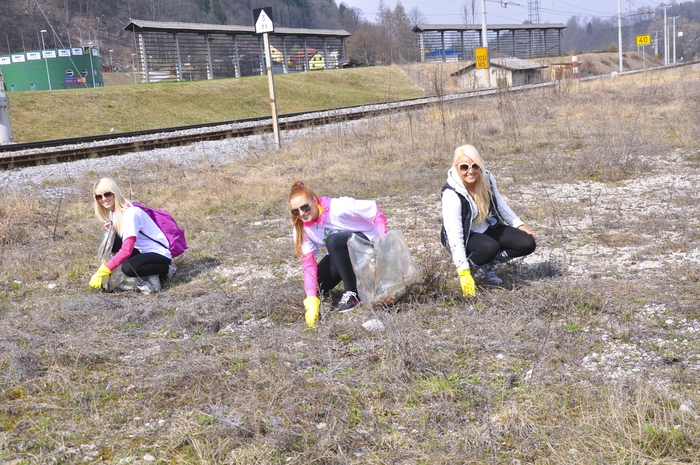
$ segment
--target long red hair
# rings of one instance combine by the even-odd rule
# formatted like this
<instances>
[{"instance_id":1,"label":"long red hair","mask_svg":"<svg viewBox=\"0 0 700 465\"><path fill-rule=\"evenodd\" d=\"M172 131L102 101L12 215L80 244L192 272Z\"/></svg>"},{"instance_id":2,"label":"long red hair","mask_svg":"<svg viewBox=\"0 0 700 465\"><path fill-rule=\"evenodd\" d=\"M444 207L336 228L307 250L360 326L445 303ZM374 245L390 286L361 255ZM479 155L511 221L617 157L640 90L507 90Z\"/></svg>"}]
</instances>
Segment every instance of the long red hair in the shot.
<instances>
[{"instance_id":1,"label":"long red hair","mask_svg":"<svg viewBox=\"0 0 700 465\"><path fill-rule=\"evenodd\" d=\"M294 249L297 254L301 256L302 254L302 244L304 240L304 227L303 222L299 216L292 215L290 213L295 231L296 232L294 242ZM289 196L289 201L299 196L305 196L309 198L318 200L318 197L314 191L301 182L295 182L292 187Z\"/></svg>"}]
</instances>

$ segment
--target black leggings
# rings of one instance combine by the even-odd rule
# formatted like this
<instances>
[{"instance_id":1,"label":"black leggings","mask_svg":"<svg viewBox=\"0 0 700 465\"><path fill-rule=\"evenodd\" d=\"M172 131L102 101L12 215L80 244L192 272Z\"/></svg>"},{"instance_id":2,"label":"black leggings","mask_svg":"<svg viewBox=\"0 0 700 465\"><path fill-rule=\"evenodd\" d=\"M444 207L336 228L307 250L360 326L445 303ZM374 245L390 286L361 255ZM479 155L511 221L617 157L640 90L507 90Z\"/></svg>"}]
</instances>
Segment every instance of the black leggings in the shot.
<instances>
[{"instance_id":1,"label":"black leggings","mask_svg":"<svg viewBox=\"0 0 700 465\"><path fill-rule=\"evenodd\" d=\"M527 233L518 229L501 224L497 225L489 228L483 233L470 233L466 246L467 255L475 265L480 266L491 262L501 250L505 251L510 258L522 257L530 254L534 252L536 245L534 238Z\"/></svg>"},{"instance_id":2,"label":"black leggings","mask_svg":"<svg viewBox=\"0 0 700 465\"><path fill-rule=\"evenodd\" d=\"M357 293L356 277L353 269L348 250L347 243L353 233L351 232L342 232L329 235L326 239L326 246L329 253L318 263L318 285L322 292L328 292L334 288L342 281L344 285L345 291L351 291ZM367 240L369 239L362 233L354 233Z\"/></svg>"},{"instance_id":3,"label":"black leggings","mask_svg":"<svg viewBox=\"0 0 700 465\"><path fill-rule=\"evenodd\" d=\"M150 252L148 253L140 253L135 247L130 257L121 265L122 271L126 276L142 278L147 276L156 275L163 276L167 275L171 263L171 259L157 253ZM122 240L120 236L116 235L112 249L112 253L117 253L120 249L122 245Z\"/></svg>"}]
</instances>

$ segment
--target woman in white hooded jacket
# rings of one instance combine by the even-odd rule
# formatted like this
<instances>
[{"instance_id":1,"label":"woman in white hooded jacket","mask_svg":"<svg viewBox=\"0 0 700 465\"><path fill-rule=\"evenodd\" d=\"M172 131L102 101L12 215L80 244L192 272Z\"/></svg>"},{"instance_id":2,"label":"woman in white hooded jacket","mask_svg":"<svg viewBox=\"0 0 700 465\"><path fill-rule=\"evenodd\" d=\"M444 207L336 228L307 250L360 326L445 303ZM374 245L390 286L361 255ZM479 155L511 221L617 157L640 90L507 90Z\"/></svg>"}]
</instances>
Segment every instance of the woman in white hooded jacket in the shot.
<instances>
[{"instance_id":1,"label":"woman in white hooded jacket","mask_svg":"<svg viewBox=\"0 0 700 465\"><path fill-rule=\"evenodd\" d=\"M475 296L475 285L472 275L472 268L481 269L489 281L495 284L503 283L495 274L494 264L503 263L513 258L525 256L534 252L536 245L533 232L511 209L501 197L492 174L484 168L484 162L476 148L470 145L462 145L455 150L452 166L448 172L447 181L442 191L442 213L443 225L441 237L442 242L450 251L460 279L460 284L465 296Z\"/></svg>"}]
</instances>

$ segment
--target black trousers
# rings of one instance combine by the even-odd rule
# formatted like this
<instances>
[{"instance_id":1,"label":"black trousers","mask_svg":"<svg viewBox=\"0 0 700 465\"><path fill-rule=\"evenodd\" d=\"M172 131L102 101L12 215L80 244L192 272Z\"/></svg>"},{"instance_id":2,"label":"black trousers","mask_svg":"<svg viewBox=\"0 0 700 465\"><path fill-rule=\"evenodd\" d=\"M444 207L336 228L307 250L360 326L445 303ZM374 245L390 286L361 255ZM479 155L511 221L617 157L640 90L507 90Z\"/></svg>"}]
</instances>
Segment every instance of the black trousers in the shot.
<instances>
[{"instance_id":1,"label":"black trousers","mask_svg":"<svg viewBox=\"0 0 700 465\"><path fill-rule=\"evenodd\" d=\"M326 293L333 289L342 281L346 291L351 291L357 293L356 277L351 262L347 245L348 241L353 234L357 234L367 240L369 239L363 233L341 232L329 235L326 239L326 246L329 253L318 263L318 286L322 292Z\"/></svg>"},{"instance_id":2,"label":"black trousers","mask_svg":"<svg viewBox=\"0 0 700 465\"><path fill-rule=\"evenodd\" d=\"M122 265L122 271L126 276L142 278L147 276L156 275L163 276L167 275L171 263L171 259L157 253L140 253L135 247L131 255ZM117 253L120 249L122 245L122 239L119 235L115 235L114 243L112 249L112 253Z\"/></svg>"},{"instance_id":3,"label":"black trousers","mask_svg":"<svg viewBox=\"0 0 700 465\"><path fill-rule=\"evenodd\" d=\"M505 251L509 257L514 258L525 256L534 252L536 245L534 238L530 235L518 229L501 224L489 228L483 233L470 233L466 246L466 251L467 255L475 265L480 266L491 262L501 250Z\"/></svg>"}]
</instances>

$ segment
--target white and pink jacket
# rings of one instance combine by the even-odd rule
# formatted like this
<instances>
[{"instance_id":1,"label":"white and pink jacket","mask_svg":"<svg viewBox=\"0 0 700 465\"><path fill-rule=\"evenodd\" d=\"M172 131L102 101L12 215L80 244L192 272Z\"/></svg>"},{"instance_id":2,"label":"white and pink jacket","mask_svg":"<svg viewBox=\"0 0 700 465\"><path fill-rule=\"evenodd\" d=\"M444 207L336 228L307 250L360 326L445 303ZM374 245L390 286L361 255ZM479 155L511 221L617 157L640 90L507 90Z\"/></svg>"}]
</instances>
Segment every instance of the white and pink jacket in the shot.
<instances>
[{"instance_id":1,"label":"white and pink jacket","mask_svg":"<svg viewBox=\"0 0 700 465\"><path fill-rule=\"evenodd\" d=\"M373 241L387 232L387 219L375 201L354 199L349 197L332 198L328 197L322 197L318 199L319 215L315 221L304 223L304 239L302 243L302 264L304 280L304 287L307 297L318 295L317 285L318 269L315 255L320 246L325 246L326 238L332 234L342 232L360 232L365 234L369 240Z\"/></svg>"}]
</instances>

